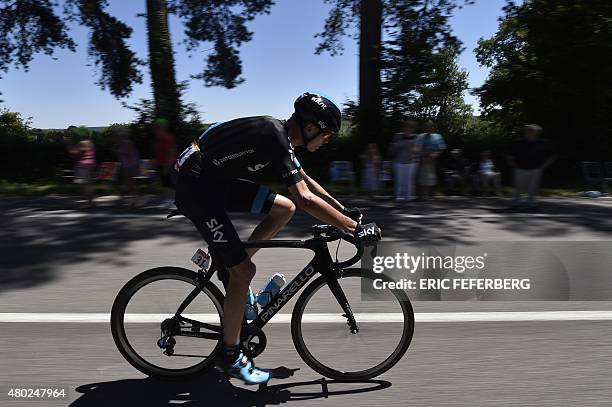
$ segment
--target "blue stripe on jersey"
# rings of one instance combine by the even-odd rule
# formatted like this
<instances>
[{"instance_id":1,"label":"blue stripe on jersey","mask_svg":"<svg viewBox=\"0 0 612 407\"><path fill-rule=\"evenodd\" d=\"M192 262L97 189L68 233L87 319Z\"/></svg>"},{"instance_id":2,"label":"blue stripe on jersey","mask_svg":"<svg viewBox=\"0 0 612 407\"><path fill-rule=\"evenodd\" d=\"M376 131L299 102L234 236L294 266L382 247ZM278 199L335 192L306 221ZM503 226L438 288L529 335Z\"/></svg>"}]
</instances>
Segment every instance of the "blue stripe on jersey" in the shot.
<instances>
[{"instance_id":1,"label":"blue stripe on jersey","mask_svg":"<svg viewBox=\"0 0 612 407\"><path fill-rule=\"evenodd\" d=\"M217 122L208 127L200 136L198 139L198 143L200 143L203 139L206 134L211 130L219 125L223 123L224 122Z\"/></svg>"},{"instance_id":2,"label":"blue stripe on jersey","mask_svg":"<svg viewBox=\"0 0 612 407\"><path fill-rule=\"evenodd\" d=\"M301 168L301 165L298 160L297 157L293 156L293 162L294 164L297 169Z\"/></svg>"},{"instance_id":3,"label":"blue stripe on jersey","mask_svg":"<svg viewBox=\"0 0 612 407\"><path fill-rule=\"evenodd\" d=\"M264 186L259 186L259 188L256 195L251 208L251 213L255 213L256 214L261 213L262 210L266 199L270 190L268 187Z\"/></svg>"}]
</instances>

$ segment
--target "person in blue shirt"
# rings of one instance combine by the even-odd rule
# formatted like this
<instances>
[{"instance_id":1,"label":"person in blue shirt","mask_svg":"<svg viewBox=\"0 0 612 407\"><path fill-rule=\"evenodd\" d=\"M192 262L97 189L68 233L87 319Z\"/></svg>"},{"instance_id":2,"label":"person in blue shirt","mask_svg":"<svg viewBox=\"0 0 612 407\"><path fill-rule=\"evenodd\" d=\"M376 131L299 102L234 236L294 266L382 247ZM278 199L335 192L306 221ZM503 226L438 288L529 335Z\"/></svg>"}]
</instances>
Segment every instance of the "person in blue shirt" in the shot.
<instances>
[{"instance_id":1,"label":"person in blue shirt","mask_svg":"<svg viewBox=\"0 0 612 407\"><path fill-rule=\"evenodd\" d=\"M446 149L446 145L442 135L433 132L435 127L433 121L427 121L424 127L425 132L419 135L419 140L421 147L420 165L418 178L418 182L420 186L420 195L421 199L428 199L433 195L434 189L437 183L437 161L442 151Z\"/></svg>"}]
</instances>

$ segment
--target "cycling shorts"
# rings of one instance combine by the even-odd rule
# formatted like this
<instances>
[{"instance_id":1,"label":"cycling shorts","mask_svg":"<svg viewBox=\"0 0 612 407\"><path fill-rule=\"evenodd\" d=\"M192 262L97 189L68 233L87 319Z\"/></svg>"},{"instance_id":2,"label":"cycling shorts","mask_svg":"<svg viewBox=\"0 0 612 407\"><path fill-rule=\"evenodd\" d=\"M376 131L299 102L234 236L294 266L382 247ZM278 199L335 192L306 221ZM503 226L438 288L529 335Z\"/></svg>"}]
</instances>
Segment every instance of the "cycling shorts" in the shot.
<instances>
[{"instance_id":1,"label":"cycling shorts","mask_svg":"<svg viewBox=\"0 0 612 407\"><path fill-rule=\"evenodd\" d=\"M245 180L227 178L213 165L202 160L199 154L193 154L185 163L180 166L175 198L176 206L183 215L191 220L216 256L220 257L221 263L226 267L232 267L246 259L247 254L237 233L226 212L244 212L267 214L272 207L276 194L267 187Z\"/></svg>"}]
</instances>

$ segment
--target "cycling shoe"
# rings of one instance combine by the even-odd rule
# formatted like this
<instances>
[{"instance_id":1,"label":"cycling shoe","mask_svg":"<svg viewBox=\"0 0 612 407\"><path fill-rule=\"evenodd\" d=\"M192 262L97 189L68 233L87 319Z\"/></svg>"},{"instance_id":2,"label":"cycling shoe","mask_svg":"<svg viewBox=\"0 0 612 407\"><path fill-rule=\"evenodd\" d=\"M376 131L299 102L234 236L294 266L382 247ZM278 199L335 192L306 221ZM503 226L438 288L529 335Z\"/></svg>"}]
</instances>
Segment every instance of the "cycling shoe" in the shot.
<instances>
[{"instance_id":1,"label":"cycling shoe","mask_svg":"<svg viewBox=\"0 0 612 407\"><path fill-rule=\"evenodd\" d=\"M262 384L268 382L271 377L270 372L258 368L254 366L252 361L248 359L241 351L236 361L222 366L222 370L231 377L242 380L245 384L249 385Z\"/></svg>"}]
</instances>

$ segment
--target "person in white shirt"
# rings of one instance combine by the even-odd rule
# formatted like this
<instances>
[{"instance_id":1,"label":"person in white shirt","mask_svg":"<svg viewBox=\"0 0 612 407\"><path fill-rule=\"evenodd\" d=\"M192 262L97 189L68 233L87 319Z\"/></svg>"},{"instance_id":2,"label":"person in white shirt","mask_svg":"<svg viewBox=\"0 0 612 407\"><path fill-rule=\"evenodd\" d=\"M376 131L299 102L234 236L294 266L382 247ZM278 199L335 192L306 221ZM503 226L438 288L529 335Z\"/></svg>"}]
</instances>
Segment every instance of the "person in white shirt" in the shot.
<instances>
[{"instance_id":1,"label":"person in white shirt","mask_svg":"<svg viewBox=\"0 0 612 407\"><path fill-rule=\"evenodd\" d=\"M394 174L394 195L396 201L412 201L415 196L415 191L416 177L419 164L420 148L419 139L415 133L417 125L415 121L407 121L403 123L402 132L396 134L390 148L389 152L392 158Z\"/></svg>"},{"instance_id":2,"label":"person in white shirt","mask_svg":"<svg viewBox=\"0 0 612 407\"><path fill-rule=\"evenodd\" d=\"M490 191L493 186L493 193L499 193L501 186L501 176L499 172L495 171L494 163L491 158L491 152L488 150L486 150L481 153L481 160L479 168L480 179L483 190L486 193Z\"/></svg>"}]
</instances>

